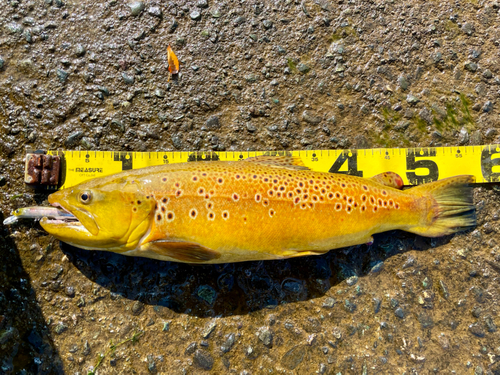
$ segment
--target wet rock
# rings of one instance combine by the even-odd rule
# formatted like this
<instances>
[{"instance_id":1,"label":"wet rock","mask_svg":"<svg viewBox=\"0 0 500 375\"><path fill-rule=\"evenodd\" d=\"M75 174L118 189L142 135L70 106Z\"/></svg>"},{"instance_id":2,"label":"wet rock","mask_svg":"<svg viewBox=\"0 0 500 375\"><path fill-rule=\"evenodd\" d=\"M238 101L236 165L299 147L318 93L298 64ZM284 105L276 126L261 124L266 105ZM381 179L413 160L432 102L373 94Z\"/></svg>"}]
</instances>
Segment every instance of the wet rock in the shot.
<instances>
[{"instance_id":1,"label":"wet rock","mask_svg":"<svg viewBox=\"0 0 500 375\"><path fill-rule=\"evenodd\" d=\"M209 352L202 349L198 349L195 353L193 359L194 364L199 367L207 371L212 369L214 362L214 360L212 356Z\"/></svg>"},{"instance_id":2,"label":"wet rock","mask_svg":"<svg viewBox=\"0 0 500 375\"><path fill-rule=\"evenodd\" d=\"M213 305L217 297L217 293L211 286L207 285L202 285L197 289L196 294L200 299L204 301L210 305Z\"/></svg>"},{"instance_id":3,"label":"wet rock","mask_svg":"<svg viewBox=\"0 0 500 375\"><path fill-rule=\"evenodd\" d=\"M135 1L129 4L130 12L131 15L136 16L140 15L143 10L144 10L145 6L144 2L142 1Z\"/></svg>"},{"instance_id":4,"label":"wet rock","mask_svg":"<svg viewBox=\"0 0 500 375\"><path fill-rule=\"evenodd\" d=\"M265 328L266 329L261 330L259 334L258 335L259 340L266 346L268 346L268 347L272 345L273 335L271 331L269 329Z\"/></svg>"},{"instance_id":5,"label":"wet rock","mask_svg":"<svg viewBox=\"0 0 500 375\"><path fill-rule=\"evenodd\" d=\"M296 345L286 353L282 356L281 362L282 366L283 366L289 370L293 370L297 368L301 364L304 359L306 352L306 348L302 345Z\"/></svg>"},{"instance_id":6,"label":"wet rock","mask_svg":"<svg viewBox=\"0 0 500 375\"><path fill-rule=\"evenodd\" d=\"M131 310L133 315L137 315L141 314L144 309L145 305L140 301L135 301L132 306Z\"/></svg>"},{"instance_id":7,"label":"wet rock","mask_svg":"<svg viewBox=\"0 0 500 375\"><path fill-rule=\"evenodd\" d=\"M221 351L224 353L226 353L231 350L231 349L234 345L235 341L235 335L236 334L232 333L228 335L226 335L226 339L222 345L221 347Z\"/></svg>"},{"instance_id":8,"label":"wet rock","mask_svg":"<svg viewBox=\"0 0 500 375\"><path fill-rule=\"evenodd\" d=\"M469 325L468 329L470 333L471 333L476 336L481 338L485 336L485 334L484 330L480 324L479 323L476 323Z\"/></svg>"}]
</instances>

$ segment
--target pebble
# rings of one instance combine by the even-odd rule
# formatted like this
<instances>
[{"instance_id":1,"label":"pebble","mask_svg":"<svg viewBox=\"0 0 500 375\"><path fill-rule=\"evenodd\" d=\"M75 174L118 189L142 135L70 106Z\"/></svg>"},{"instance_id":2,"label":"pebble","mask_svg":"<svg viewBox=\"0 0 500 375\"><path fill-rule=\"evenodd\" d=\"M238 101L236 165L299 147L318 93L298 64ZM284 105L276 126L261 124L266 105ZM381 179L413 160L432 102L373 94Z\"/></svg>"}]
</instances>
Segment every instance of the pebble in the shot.
<instances>
[{"instance_id":1,"label":"pebble","mask_svg":"<svg viewBox=\"0 0 500 375\"><path fill-rule=\"evenodd\" d=\"M196 4L197 7L200 8L208 8L208 1L206 0L199 0Z\"/></svg>"},{"instance_id":2,"label":"pebble","mask_svg":"<svg viewBox=\"0 0 500 375\"><path fill-rule=\"evenodd\" d=\"M151 355L147 355L148 369L149 372L153 374L156 374L157 372L156 363L155 365L154 357Z\"/></svg>"},{"instance_id":3,"label":"pebble","mask_svg":"<svg viewBox=\"0 0 500 375\"><path fill-rule=\"evenodd\" d=\"M81 44L77 44L75 47L74 51L76 56L79 57L80 57L84 56L86 52L86 48Z\"/></svg>"},{"instance_id":4,"label":"pebble","mask_svg":"<svg viewBox=\"0 0 500 375\"><path fill-rule=\"evenodd\" d=\"M308 73L310 71L310 67L308 65L301 63L300 62L297 66L298 71L304 74Z\"/></svg>"},{"instance_id":5,"label":"pebble","mask_svg":"<svg viewBox=\"0 0 500 375\"><path fill-rule=\"evenodd\" d=\"M323 119L319 116L317 116L312 112L308 110L305 110L302 115L303 120L308 123L313 124L319 124L322 120Z\"/></svg>"},{"instance_id":6,"label":"pebble","mask_svg":"<svg viewBox=\"0 0 500 375\"><path fill-rule=\"evenodd\" d=\"M408 88L409 84L405 76L402 75L398 77L398 83L401 89L404 91Z\"/></svg>"},{"instance_id":7,"label":"pebble","mask_svg":"<svg viewBox=\"0 0 500 375\"><path fill-rule=\"evenodd\" d=\"M1 55L0 58L0 70L4 70L3 69L5 65L5 61Z\"/></svg>"},{"instance_id":8,"label":"pebble","mask_svg":"<svg viewBox=\"0 0 500 375\"><path fill-rule=\"evenodd\" d=\"M78 141L82 138L84 134L83 131L77 131L72 133L66 138L65 143L67 147L71 147L77 144Z\"/></svg>"},{"instance_id":9,"label":"pebble","mask_svg":"<svg viewBox=\"0 0 500 375\"><path fill-rule=\"evenodd\" d=\"M481 338L485 336L485 333L483 329L479 323L475 323L470 325L469 325L468 329L470 333L471 333L476 336Z\"/></svg>"},{"instance_id":10,"label":"pebble","mask_svg":"<svg viewBox=\"0 0 500 375\"><path fill-rule=\"evenodd\" d=\"M240 25L246 22L246 18L241 16L238 16L234 21L235 25Z\"/></svg>"},{"instance_id":11,"label":"pebble","mask_svg":"<svg viewBox=\"0 0 500 375\"><path fill-rule=\"evenodd\" d=\"M135 301L132 306L131 310L133 315L137 315L141 314L144 309L144 303L143 303L139 301Z\"/></svg>"},{"instance_id":12,"label":"pebble","mask_svg":"<svg viewBox=\"0 0 500 375\"><path fill-rule=\"evenodd\" d=\"M493 76L492 72L488 69L485 69L483 73L483 77L489 79L493 77Z\"/></svg>"},{"instance_id":13,"label":"pebble","mask_svg":"<svg viewBox=\"0 0 500 375\"><path fill-rule=\"evenodd\" d=\"M474 72L476 71L478 67L476 63L468 61L464 64L464 68L469 71Z\"/></svg>"},{"instance_id":14,"label":"pebble","mask_svg":"<svg viewBox=\"0 0 500 375\"><path fill-rule=\"evenodd\" d=\"M493 108L493 103L491 101L487 101L484 105L482 109L482 110L484 113L491 112Z\"/></svg>"},{"instance_id":15,"label":"pebble","mask_svg":"<svg viewBox=\"0 0 500 375\"><path fill-rule=\"evenodd\" d=\"M251 133L253 133L258 129L251 123L247 123L246 126L247 130Z\"/></svg>"},{"instance_id":16,"label":"pebble","mask_svg":"<svg viewBox=\"0 0 500 375\"><path fill-rule=\"evenodd\" d=\"M194 364L203 369L208 371L212 369L214 362L214 360L212 356L209 352L202 349L198 349L195 353L193 358Z\"/></svg>"},{"instance_id":17,"label":"pebble","mask_svg":"<svg viewBox=\"0 0 500 375\"><path fill-rule=\"evenodd\" d=\"M215 115L208 118L207 122L206 120L206 125L208 129L213 130L220 128L220 117Z\"/></svg>"},{"instance_id":18,"label":"pebble","mask_svg":"<svg viewBox=\"0 0 500 375\"><path fill-rule=\"evenodd\" d=\"M468 143L469 141L469 134L466 128L464 127L462 127L459 133L458 140L459 145L464 145Z\"/></svg>"},{"instance_id":19,"label":"pebble","mask_svg":"<svg viewBox=\"0 0 500 375\"><path fill-rule=\"evenodd\" d=\"M344 306L347 311L352 313L353 312L356 310L357 306L355 303L347 299L346 298L344 305Z\"/></svg>"},{"instance_id":20,"label":"pebble","mask_svg":"<svg viewBox=\"0 0 500 375\"><path fill-rule=\"evenodd\" d=\"M492 332L490 333L496 332L497 328L491 316L490 315L486 315L488 316L485 316L484 320L487 327L488 332Z\"/></svg>"},{"instance_id":21,"label":"pebble","mask_svg":"<svg viewBox=\"0 0 500 375\"><path fill-rule=\"evenodd\" d=\"M474 26L470 23L464 23L461 28L463 32L470 36L474 33Z\"/></svg>"},{"instance_id":22,"label":"pebble","mask_svg":"<svg viewBox=\"0 0 500 375\"><path fill-rule=\"evenodd\" d=\"M129 85L130 85L134 84L135 80L135 77L132 75L126 74L128 73L123 72L122 75L122 77L125 83Z\"/></svg>"},{"instance_id":23,"label":"pebble","mask_svg":"<svg viewBox=\"0 0 500 375\"><path fill-rule=\"evenodd\" d=\"M23 32L23 28L22 25L19 24L14 22L15 23L10 23L5 26L6 30L10 33L13 34L17 33L20 34Z\"/></svg>"},{"instance_id":24,"label":"pebble","mask_svg":"<svg viewBox=\"0 0 500 375\"><path fill-rule=\"evenodd\" d=\"M347 277L346 282L348 286L352 286L356 284L358 281L358 277L356 276L352 276L348 278Z\"/></svg>"},{"instance_id":25,"label":"pebble","mask_svg":"<svg viewBox=\"0 0 500 375\"><path fill-rule=\"evenodd\" d=\"M195 342L191 342L185 350L185 354L187 355L191 355L192 354L196 351L197 347L197 343Z\"/></svg>"},{"instance_id":26,"label":"pebble","mask_svg":"<svg viewBox=\"0 0 500 375\"><path fill-rule=\"evenodd\" d=\"M327 297L323 303L323 305L322 306L326 308L333 308L336 302L336 300L335 299L331 297Z\"/></svg>"},{"instance_id":27,"label":"pebble","mask_svg":"<svg viewBox=\"0 0 500 375\"><path fill-rule=\"evenodd\" d=\"M161 18L162 16L162 11L160 7L158 6L150 6L148 9L148 14L149 14L156 17Z\"/></svg>"},{"instance_id":28,"label":"pebble","mask_svg":"<svg viewBox=\"0 0 500 375\"><path fill-rule=\"evenodd\" d=\"M129 6L131 15L136 16L140 15L143 10L144 10L145 6L144 2L140 1L136 1L129 4Z\"/></svg>"},{"instance_id":29,"label":"pebble","mask_svg":"<svg viewBox=\"0 0 500 375\"><path fill-rule=\"evenodd\" d=\"M421 100L415 96L411 94L408 94L406 100L409 104L416 104Z\"/></svg>"},{"instance_id":30,"label":"pebble","mask_svg":"<svg viewBox=\"0 0 500 375\"><path fill-rule=\"evenodd\" d=\"M442 279L441 281L440 279L439 284L441 291L442 296L447 300L450 296L449 291L447 286Z\"/></svg>"},{"instance_id":31,"label":"pebble","mask_svg":"<svg viewBox=\"0 0 500 375\"><path fill-rule=\"evenodd\" d=\"M202 333L202 337L206 340L215 329L217 327L217 323L213 320L208 323L207 324L204 329Z\"/></svg>"},{"instance_id":32,"label":"pebble","mask_svg":"<svg viewBox=\"0 0 500 375\"><path fill-rule=\"evenodd\" d=\"M63 83L66 81L69 75L69 73L61 69L57 69L56 72L56 74L60 82Z\"/></svg>"},{"instance_id":33,"label":"pebble","mask_svg":"<svg viewBox=\"0 0 500 375\"><path fill-rule=\"evenodd\" d=\"M68 326L61 322L57 324L55 328L55 332L58 334L60 334L67 330Z\"/></svg>"},{"instance_id":34,"label":"pebble","mask_svg":"<svg viewBox=\"0 0 500 375\"><path fill-rule=\"evenodd\" d=\"M164 98L165 96L165 92L163 90L156 88L158 89L155 89L154 93L156 97L160 98Z\"/></svg>"},{"instance_id":35,"label":"pebble","mask_svg":"<svg viewBox=\"0 0 500 375\"><path fill-rule=\"evenodd\" d=\"M273 24L273 22L269 20L265 19L267 20L263 20L262 22L265 29L268 29L272 28Z\"/></svg>"},{"instance_id":36,"label":"pebble","mask_svg":"<svg viewBox=\"0 0 500 375\"><path fill-rule=\"evenodd\" d=\"M236 334L232 333L228 335L227 335L225 340L221 347L221 351L224 353L225 353L229 352L234 345L235 341L235 335Z\"/></svg>"},{"instance_id":37,"label":"pebble","mask_svg":"<svg viewBox=\"0 0 500 375\"><path fill-rule=\"evenodd\" d=\"M271 346L273 338L273 334L272 333L269 329L266 328L262 330L258 335L259 340L266 346Z\"/></svg>"},{"instance_id":38,"label":"pebble","mask_svg":"<svg viewBox=\"0 0 500 375\"><path fill-rule=\"evenodd\" d=\"M296 345L286 353L283 356L281 360L281 364L286 368L289 370L294 370L302 362L306 354L306 350L304 346L302 345Z\"/></svg>"},{"instance_id":39,"label":"pebble","mask_svg":"<svg viewBox=\"0 0 500 375\"><path fill-rule=\"evenodd\" d=\"M394 312L394 313L398 318L403 319L405 315L403 309L400 307L398 307Z\"/></svg>"},{"instance_id":40,"label":"pebble","mask_svg":"<svg viewBox=\"0 0 500 375\"><path fill-rule=\"evenodd\" d=\"M201 19L201 15L200 11L196 10L193 10L190 14L190 18L193 20L197 21Z\"/></svg>"},{"instance_id":41,"label":"pebble","mask_svg":"<svg viewBox=\"0 0 500 375\"><path fill-rule=\"evenodd\" d=\"M73 297L75 296L75 291L74 287L70 286L68 286L65 288L65 292L67 296L72 298Z\"/></svg>"}]
</instances>

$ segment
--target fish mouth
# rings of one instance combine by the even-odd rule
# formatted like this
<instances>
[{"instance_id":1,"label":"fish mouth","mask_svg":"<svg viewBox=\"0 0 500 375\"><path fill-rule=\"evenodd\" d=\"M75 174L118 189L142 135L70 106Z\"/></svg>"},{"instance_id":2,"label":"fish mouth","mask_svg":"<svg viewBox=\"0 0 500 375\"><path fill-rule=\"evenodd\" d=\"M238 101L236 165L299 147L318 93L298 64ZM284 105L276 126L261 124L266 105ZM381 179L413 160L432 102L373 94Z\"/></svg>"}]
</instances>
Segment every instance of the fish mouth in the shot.
<instances>
[{"instance_id":1,"label":"fish mouth","mask_svg":"<svg viewBox=\"0 0 500 375\"><path fill-rule=\"evenodd\" d=\"M63 211L63 215L55 217L44 217L40 222L46 231L57 236L57 234L64 235L73 235L96 236L99 232L99 228L92 214L86 210L83 210L79 208L72 209L65 206L59 202L52 200L49 195L49 202L51 206Z\"/></svg>"}]
</instances>

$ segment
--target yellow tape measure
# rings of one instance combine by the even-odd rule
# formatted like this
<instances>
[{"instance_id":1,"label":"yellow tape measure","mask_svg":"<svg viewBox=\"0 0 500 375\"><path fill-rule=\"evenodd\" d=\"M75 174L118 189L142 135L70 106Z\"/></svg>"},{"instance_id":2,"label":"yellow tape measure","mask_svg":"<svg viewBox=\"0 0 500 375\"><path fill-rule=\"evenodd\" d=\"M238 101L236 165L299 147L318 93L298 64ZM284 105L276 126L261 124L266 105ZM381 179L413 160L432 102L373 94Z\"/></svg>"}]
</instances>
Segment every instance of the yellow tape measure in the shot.
<instances>
[{"instance_id":1,"label":"yellow tape measure","mask_svg":"<svg viewBox=\"0 0 500 375\"><path fill-rule=\"evenodd\" d=\"M300 157L305 165L315 171L349 174L367 178L386 171L392 171L400 175L406 185L417 185L460 174L470 174L475 176L478 183L500 182L500 145L487 145L483 146L404 148L348 150L311 150L289 151L250 151L242 152L234 151L212 152L126 152L104 151L48 151L46 155L59 155L61 159L61 176L59 187L66 188L92 178L100 177L131 169L136 169L156 165L207 160L236 161L259 155L287 155Z\"/></svg>"}]
</instances>

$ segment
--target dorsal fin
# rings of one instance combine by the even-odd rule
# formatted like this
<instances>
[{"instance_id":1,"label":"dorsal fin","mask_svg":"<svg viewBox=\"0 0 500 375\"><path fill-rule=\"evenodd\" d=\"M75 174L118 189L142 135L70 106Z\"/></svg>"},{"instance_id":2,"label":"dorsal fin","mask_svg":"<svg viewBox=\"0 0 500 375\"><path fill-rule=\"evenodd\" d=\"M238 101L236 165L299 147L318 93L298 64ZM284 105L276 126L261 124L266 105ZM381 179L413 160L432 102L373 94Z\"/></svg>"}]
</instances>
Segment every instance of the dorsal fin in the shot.
<instances>
[{"instance_id":1,"label":"dorsal fin","mask_svg":"<svg viewBox=\"0 0 500 375\"><path fill-rule=\"evenodd\" d=\"M249 162L254 162L267 165L269 166L289 169L300 170L309 170L309 168L305 166L300 157L296 156L266 156L262 155L260 156L250 157L243 160Z\"/></svg>"},{"instance_id":2,"label":"dorsal fin","mask_svg":"<svg viewBox=\"0 0 500 375\"><path fill-rule=\"evenodd\" d=\"M152 251L160 255L172 258L182 262L193 263L203 263L211 260L220 258L221 254L214 250L202 246L195 243L185 242L155 241L145 245L145 249Z\"/></svg>"},{"instance_id":3,"label":"dorsal fin","mask_svg":"<svg viewBox=\"0 0 500 375\"><path fill-rule=\"evenodd\" d=\"M398 174L388 171L390 172L385 172L374 176L370 178L372 180L385 186L386 186L398 189L402 189L402 188L404 184L402 179Z\"/></svg>"}]
</instances>

